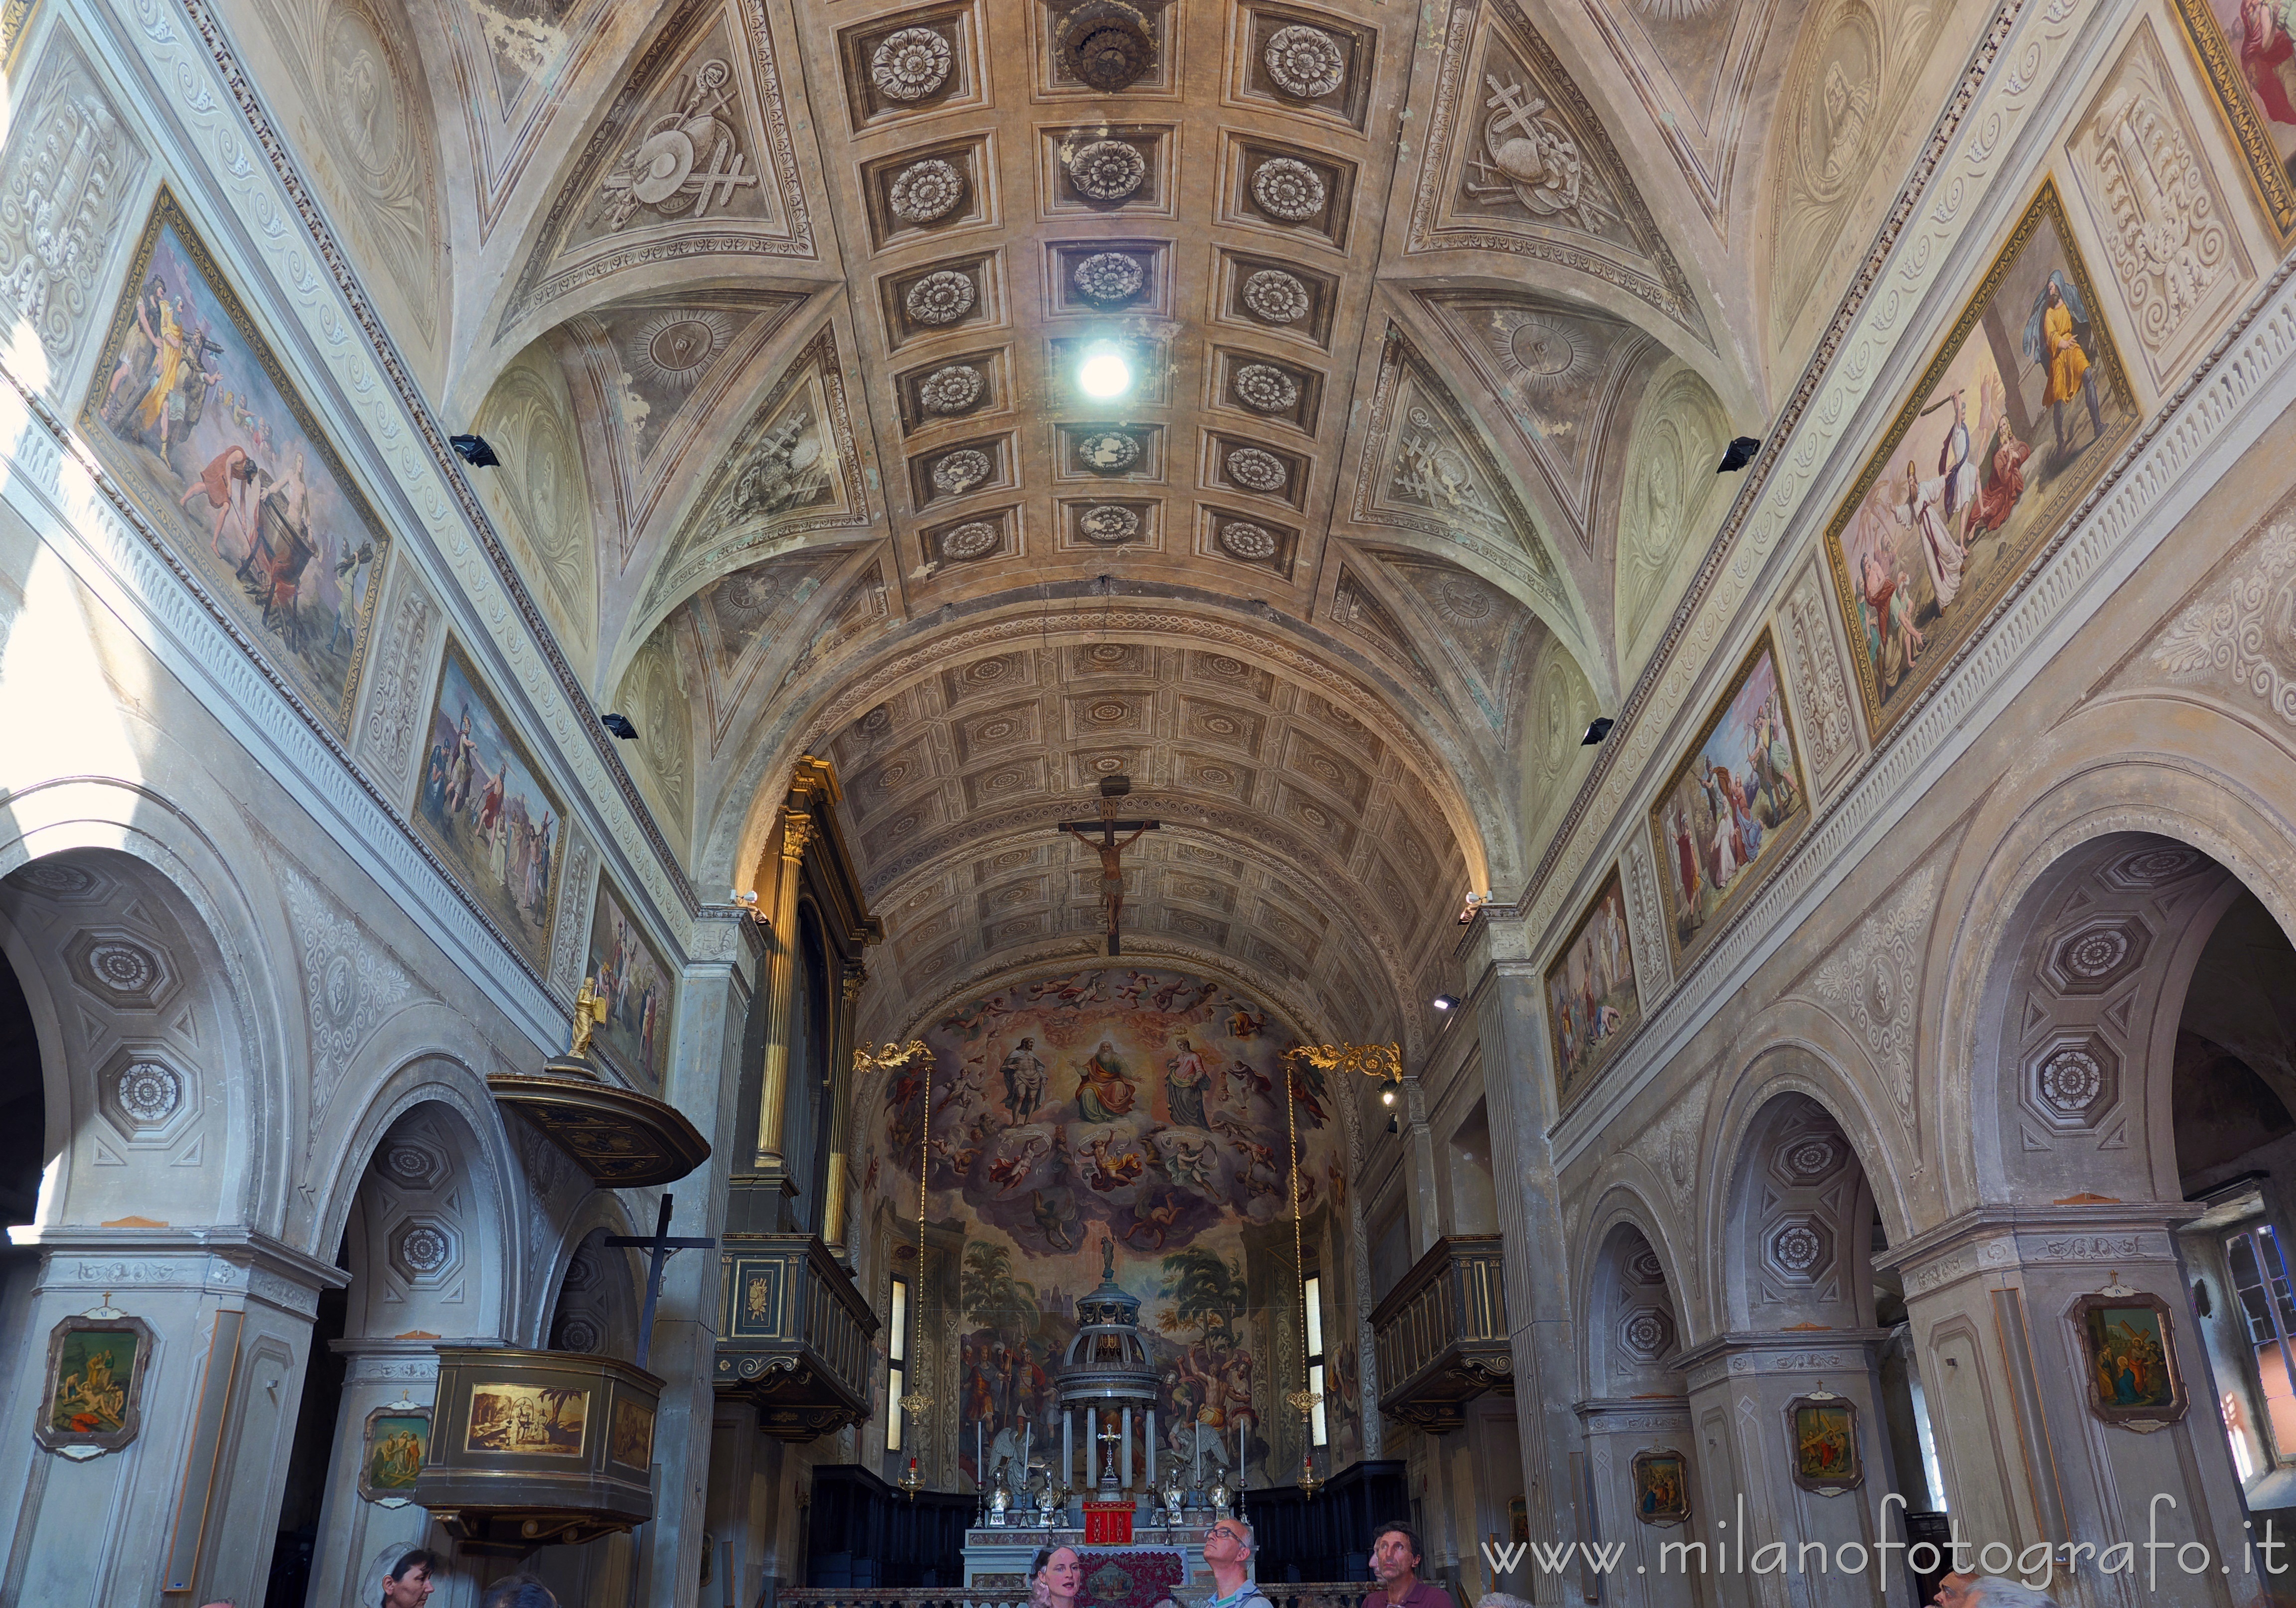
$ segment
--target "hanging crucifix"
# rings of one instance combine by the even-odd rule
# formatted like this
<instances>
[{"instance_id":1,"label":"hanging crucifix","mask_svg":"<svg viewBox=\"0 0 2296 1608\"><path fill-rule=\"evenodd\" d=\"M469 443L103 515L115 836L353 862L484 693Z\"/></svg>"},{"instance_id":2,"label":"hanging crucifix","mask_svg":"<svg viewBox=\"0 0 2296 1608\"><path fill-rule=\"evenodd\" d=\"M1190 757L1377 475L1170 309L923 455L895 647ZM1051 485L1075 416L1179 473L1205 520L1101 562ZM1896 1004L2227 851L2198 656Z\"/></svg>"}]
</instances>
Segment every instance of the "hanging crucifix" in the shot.
<instances>
[{"instance_id":1,"label":"hanging crucifix","mask_svg":"<svg viewBox=\"0 0 2296 1608\"><path fill-rule=\"evenodd\" d=\"M1105 914L1109 956L1120 956L1119 914L1123 900L1122 853L1147 831L1160 828L1159 820L1118 820L1119 802L1131 789L1128 776L1104 776L1100 782L1099 817L1097 820L1059 822L1056 828L1075 837L1099 855L1102 868L1102 905ZM1119 841L1118 832L1130 832Z\"/></svg>"}]
</instances>

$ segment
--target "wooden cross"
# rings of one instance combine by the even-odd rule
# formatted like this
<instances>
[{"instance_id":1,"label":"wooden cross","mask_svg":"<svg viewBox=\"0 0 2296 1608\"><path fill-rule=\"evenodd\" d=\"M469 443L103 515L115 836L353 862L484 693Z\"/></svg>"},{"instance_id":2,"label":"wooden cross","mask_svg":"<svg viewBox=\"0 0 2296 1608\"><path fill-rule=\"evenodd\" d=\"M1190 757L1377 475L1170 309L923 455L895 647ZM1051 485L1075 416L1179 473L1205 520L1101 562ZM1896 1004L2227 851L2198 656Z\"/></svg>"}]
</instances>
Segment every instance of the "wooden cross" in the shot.
<instances>
[{"instance_id":1,"label":"wooden cross","mask_svg":"<svg viewBox=\"0 0 2296 1608\"><path fill-rule=\"evenodd\" d=\"M1100 856L1102 869L1102 903L1107 917L1108 955L1120 956L1119 915L1123 895L1122 853L1147 831L1160 828L1160 821L1118 819L1119 800L1130 792L1129 777L1116 775L1103 778L1100 786L1099 815L1096 820L1057 822L1057 829L1072 835ZM1131 834L1119 841L1115 835L1120 831ZM1098 842L1088 834L1098 831Z\"/></svg>"},{"instance_id":2,"label":"wooden cross","mask_svg":"<svg viewBox=\"0 0 2296 1608\"><path fill-rule=\"evenodd\" d=\"M650 1352L651 1333L659 1299L664 1267L670 1253L684 1248L714 1248L717 1241L709 1237L672 1237L668 1233L672 1212L672 1196L666 1192L660 1199L656 1233L649 1238L611 1235L602 1243L613 1248L644 1248L650 1252L650 1267L642 1310L635 1363L641 1370L646 1367Z\"/></svg>"}]
</instances>

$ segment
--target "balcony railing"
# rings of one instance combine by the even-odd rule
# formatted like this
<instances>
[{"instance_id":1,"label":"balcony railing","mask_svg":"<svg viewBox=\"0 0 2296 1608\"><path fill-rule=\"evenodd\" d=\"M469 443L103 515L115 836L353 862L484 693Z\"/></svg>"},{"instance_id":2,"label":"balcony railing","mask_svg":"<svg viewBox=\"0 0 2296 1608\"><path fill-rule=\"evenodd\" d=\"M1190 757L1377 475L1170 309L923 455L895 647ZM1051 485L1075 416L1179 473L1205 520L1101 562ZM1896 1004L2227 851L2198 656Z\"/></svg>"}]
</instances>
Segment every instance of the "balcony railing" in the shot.
<instances>
[{"instance_id":1,"label":"balcony railing","mask_svg":"<svg viewBox=\"0 0 2296 1608\"><path fill-rule=\"evenodd\" d=\"M1461 1427L1467 1402L1491 1390L1513 1395L1513 1379L1498 1235L1478 1235L1440 1238L1376 1307L1372 1316L1380 1377L1380 1408L1387 1414L1438 1433Z\"/></svg>"},{"instance_id":2,"label":"balcony railing","mask_svg":"<svg viewBox=\"0 0 2296 1608\"><path fill-rule=\"evenodd\" d=\"M728 1235L721 1256L723 1305L714 1378L718 1393L756 1401L761 1431L784 1441L808 1441L867 1417L870 1397L872 1341L880 1324L848 1274L816 1237L793 1234Z\"/></svg>"}]
</instances>

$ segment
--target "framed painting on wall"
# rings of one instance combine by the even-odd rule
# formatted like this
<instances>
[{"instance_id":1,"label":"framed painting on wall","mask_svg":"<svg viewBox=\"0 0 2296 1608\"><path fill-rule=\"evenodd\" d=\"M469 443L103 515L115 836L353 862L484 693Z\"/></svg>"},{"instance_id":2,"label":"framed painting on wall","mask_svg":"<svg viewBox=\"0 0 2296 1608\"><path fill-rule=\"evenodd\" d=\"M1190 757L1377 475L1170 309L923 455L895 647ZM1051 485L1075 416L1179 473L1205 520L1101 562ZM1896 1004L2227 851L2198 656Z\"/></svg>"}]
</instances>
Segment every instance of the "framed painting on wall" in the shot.
<instances>
[{"instance_id":1,"label":"framed painting on wall","mask_svg":"<svg viewBox=\"0 0 2296 1608\"><path fill-rule=\"evenodd\" d=\"M2292 19L2277 0L2174 0L2188 45L2207 79L2216 108L2242 158L2249 181L2273 231L2284 245L2296 237L2296 36L2292 36Z\"/></svg>"},{"instance_id":2,"label":"framed painting on wall","mask_svg":"<svg viewBox=\"0 0 2296 1608\"><path fill-rule=\"evenodd\" d=\"M152 1330L143 1320L106 1308L100 1314L65 1317L51 1332L43 1402L35 1436L41 1446L77 1460L122 1449L134 1441L140 1428L140 1398L152 1341Z\"/></svg>"},{"instance_id":3,"label":"framed painting on wall","mask_svg":"<svg viewBox=\"0 0 2296 1608\"><path fill-rule=\"evenodd\" d=\"M162 187L143 233L79 415L80 433L184 569L340 737L348 735L391 538L171 192Z\"/></svg>"},{"instance_id":4,"label":"framed painting on wall","mask_svg":"<svg viewBox=\"0 0 2296 1608\"><path fill-rule=\"evenodd\" d=\"M526 749L459 645L450 638L430 713L426 754L413 819L416 829L537 971L547 971L551 918L562 852L563 807L542 781Z\"/></svg>"},{"instance_id":5,"label":"framed painting on wall","mask_svg":"<svg viewBox=\"0 0 2296 1608\"><path fill-rule=\"evenodd\" d=\"M1685 1460L1677 1450L1658 1449L1636 1453L1630 1465L1636 1519L1647 1525L1669 1526L1685 1523L1690 1516Z\"/></svg>"},{"instance_id":6,"label":"framed painting on wall","mask_svg":"<svg viewBox=\"0 0 2296 1608\"><path fill-rule=\"evenodd\" d=\"M1639 1022L1640 1009L1620 874L1614 866L1544 977L1550 1042L1560 1090L1567 1092L1604 1063L1627 1033Z\"/></svg>"},{"instance_id":7,"label":"framed painting on wall","mask_svg":"<svg viewBox=\"0 0 2296 1608\"><path fill-rule=\"evenodd\" d=\"M2082 1296L2070 1310L2087 1382L2085 1393L2093 1416L2108 1424L2145 1433L2182 1419L2190 1403L2175 1353L2172 1315L2166 1301L2153 1294L2125 1292Z\"/></svg>"},{"instance_id":8,"label":"framed painting on wall","mask_svg":"<svg viewBox=\"0 0 2296 1608\"><path fill-rule=\"evenodd\" d=\"M362 1498L389 1508L407 1506L430 1447L431 1408L402 1401L372 1410L365 1420L357 1488Z\"/></svg>"},{"instance_id":9,"label":"framed painting on wall","mask_svg":"<svg viewBox=\"0 0 2296 1608\"><path fill-rule=\"evenodd\" d=\"M1800 747L1786 707L1773 638L1765 629L1653 805L1648 824L1660 871L1660 901L1677 976L1685 962L1702 951L1808 823L1809 805Z\"/></svg>"},{"instance_id":10,"label":"framed painting on wall","mask_svg":"<svg viewBox=\"0 0 2296 1608\"><path fill-rule=\"evenodd\" d=\"M2134 434L2141 420L2123 362L2102 313L2103 305L2078 252L2054 181L2037 192L1828 525L1823 544L1845 624L1869 735L1877 740L1903 716L2025 570Z\"/></svg>"},{"instance_id":11,"label":"framed painting on wall","mask_svg":"<svg viewBox=\"0 0 2296 1608\"><path fill-rule=\"evenodd\" d=\"M676 980L641 926L629 913L608 877L599 877L585 970L605 1005L606 1014L594 1033L593 1048L638 1086L651 1090L660 1089L669 1054Z\"/></svg>"},{"instance_id":12,"label":"framed painting on wall","mask_svg":"<svg viewBox=\"0 0 2296 1608\"><path fill-rule=\"evenodd\" d=\"M1837 1496L1863 1483L1863 1472L1857 1405L1848 1398L1821 1390L1792 1400L1786 1408L1792 1478L1799 1487L1822 1496Z\"/></svg>"}]
</instances>

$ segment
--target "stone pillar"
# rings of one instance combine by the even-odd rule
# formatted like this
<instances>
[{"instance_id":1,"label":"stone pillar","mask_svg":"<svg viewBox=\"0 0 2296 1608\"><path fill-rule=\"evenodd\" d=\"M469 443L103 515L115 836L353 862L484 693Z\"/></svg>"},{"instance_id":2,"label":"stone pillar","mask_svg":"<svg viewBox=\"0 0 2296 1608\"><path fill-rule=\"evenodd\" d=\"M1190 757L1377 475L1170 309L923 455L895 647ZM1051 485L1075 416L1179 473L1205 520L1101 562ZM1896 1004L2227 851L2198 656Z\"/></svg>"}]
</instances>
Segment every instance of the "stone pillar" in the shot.
<instances>
[{"instance_id":1,"label":"stone pillar","mask_svg":"<svg viewBox=\"0 0 2296 1608\"><path fill-rule=\"evenodd\" d=\"M0 1437L0 1489L13 1509L0 1603L195 1603L260 1600L265 1588L319 1290L345 1282L342 1273L266 1237L234 1228L53 1229L41 1236L42 1262L8 1396L19 1418ZM48 1405L45 1377L51 1338L65 1318L94 1313L136 1318L152 1335L144 1374L135 1392L136 1434L127 1445L84 1459L38 1445L34 1430Z\"/></svg>"},{"instance_id":2,"label":"stone pillar","mask_svg":"<svg viewBox=\"0 0 2296 1608\"><path fill-rule=\"evenodd\" d=\"M1119 1481L1122 1489L1129 1492L1133 1486L1132 1407L1128 1403L1121 1407L1119 1453Z\"/></svg>"},{"instance_id":3,"label":"stone pillar","mask_svg":"<svg viewBox=\"0 0 2296 1608\"><path fill-rule=\"evenodd\" d=\"M1097 1487L1100 1454L1097 1449L1098 1412L1097 1408L1086 1407L1086 1490L1088 1493Z\"/></svg>"},{"instance_id":4,"label":"stone pillar","mask_svg":"<svg viewBox=\"0 0 2296 1608\"><path fill-rule=\"evenodd\" d=\"M2077 1596L2054 1585L2060 1598L2098 1604L2251 1604L2262 1602L2263 1556L2251 1574L2244 1545L2251 1539L2176 1241L2176 1228L2202 1209L2182 1202L2113 1202L2075 1205L1981 1207L1909 1240L1880 1260L1899 1270L1955 1534L1975 1547L1992 1541L2016 1552L2040 1545L2137 1543L2136 1574L2102 1575L2091 1554ZM2081 1321L2083 1301L2097 1295L2138 1306L2149 1296L2167 1303L2176 1367L2189 1399L2183 1415L2129 1415L2130 1422L2110 1423L2096 1410ZM2199 1573L2181 1570L2169 1543L2205 1546L2212 1561ZM2148 1592L2144 1544L2158 1536L2159 1593ZM2281 1567L2296 1569L2296 1547L2276 1555Z\"/></svg>"},{"instance_id":5,"label":"stone pillar","mask_svg":"<svg viewBox=\"0 0 2296 1608\"><path fill-rule=\"evenodd\" d=\"M856 1011L858 996L868 974L863 967L849 961L843 975L830 1060L831 1139L825 1163L825 1188L821 1236L827 1249L849 1269L852 1258L846 1235L850 1194L850 1101Z\"/></svg>"},{"instance_id":6,"label":"stone pillar","mask_svg":"<svg viewBox=\"0 0 2296 1608\"><path fill-rule=\"evenodd\" d=\"M1144 1486L1152 1495L1156 1489L1156 1456L1157 1450L1156 1417L1154 1408L1151 1407L1145 1410L1145 1424L1144 1439L1144 1449L1145 1464Z\"/></svg>"},{"instance_id":7,"label":"stone pillar","mask_svg":"<svg viewBox=\"0 0 2296 1608\"><path fill-rule=\"evenodd\" d=\"M649 1367L667 1381L660 1400L654 1442L656 1517L644 1530L636 1600L659 1608L694 1608L709 1503L710 1459L717 1411L713 1378L723 1289L721 1252L689 1251L675 1254L667 1264L652 1333ZM758 931L747 919L696 923L696 958L685 969L673 1058L663 1092L713 1141L711 1159L670 1188L676 1202L671 1234L728 1238L729 1186L743 1148L736 1132L742 1045L750 994L742 962ZM646 1221L652 1205L642 1202L632 1214Z\"/></svg>"},{"instance_id":8,"label":"stone pillar","mask_svg":"<svg viewBox=\"0 0 2296 1608\"><path fill-rule=\"evenodd\" d=\"M367 1579L374 1558L387 1547L440 1547L441 1539L425 1512L400 1493L371 1499L359 1492L366 1426L372 1416L395 1406L433 1406L438 1367L434 1341L345 1339L332 1343L333 1351L346 1359L346 1374L332 1443L336 1449L327 1473L311 1579L313 1601L352 1603L373 1600L375 1582Z\"/></svg>"},{"instance_id":9,"label":"stone pillar","mask_svg":"<svg viewBox=\"0 0 2296 1608\"><path fill-rule=\"evenodd\" d=\"M758 1117L752 1166L755 1172L779 1182L784 1192L791 1189L784 1151L783 1128L796 979L800 958L797 943L797 909L804 855L818 828L810 813L783 808L766 984L767 1022Z\"/></svg>"},{"instance_id":10,"label":"stone pillar","mask_svg":"<svg viewBox=\"0 0 2296 1608\"><path fill-rule=\"evenodd\" d=\"M1578 1321L1570 1299L1570 1269L1553 1154L1546 1135L1557 1117L1557 1098L1539 1004L1540 977L1527 947L1534 937L1511 912L1487 906L1472 928L1462 955L1464 1002L1454 1017L1472 1016L1479 1043L1493 1155L1518 1428L1524 1457L1524 1490L1531 1538L1554 1543L1585 1539L1571 1461L1581 1439L1577 1414ZM1577 1577L1532 1571L1526 1581L1533 1602L1559 1604L1578 1590ZM1465 1021L1455 1019L1450 1033L1464 1031Z\"/></svg>"},{"instance_id":11,"label":"stone pillar","mask_svg":"<svg viewBox=\"0 0 2296 1608\"><path fill-rule=\"evenodd\" d=\"M1073 1486L1076 1472L1073 1430L1074 1424L1074 1409L1063 1407L1061 1411L1062 1429L1062 1445L1061 1485Z\"/></svg>"},{"instance_id":12,"label":"stone pillar","mask_svg":"<svg viewBox=\"0 0 2296 1608\"><path fill-rule=\"evenodd\" d=\"M1792 1601L1808 1608L1872 1608L1879 1584L1892 1608L1909 1608L1909 1587L1901 1553L1891 1553L1886 1568L1874 1563L1874 1543L1904 1539L1896 1504L1883 1506L1891 1484L1875 1355L1886 1330L1840 1330L1727 1335L1680 1353L1670 1364L1685 1374L1698 1444L1694 1449L1693 1537L1707 1541L1722 1602L1732 1604ZM1792 1477L1792 1403L1822 1392L1854 1407L1862 1477L1858 1484L1808 1490Z\"/></svg>"}]
</instances>

